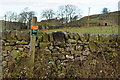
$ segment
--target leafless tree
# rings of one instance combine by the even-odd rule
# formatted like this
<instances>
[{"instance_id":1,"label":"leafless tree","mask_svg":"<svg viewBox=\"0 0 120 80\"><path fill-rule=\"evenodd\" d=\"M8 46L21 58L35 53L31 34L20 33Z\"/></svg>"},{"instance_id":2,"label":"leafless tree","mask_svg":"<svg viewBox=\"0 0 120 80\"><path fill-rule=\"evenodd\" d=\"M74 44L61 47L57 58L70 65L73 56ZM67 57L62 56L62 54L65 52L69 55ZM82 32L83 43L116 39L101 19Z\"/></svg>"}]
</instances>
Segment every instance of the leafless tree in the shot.
<instances>
[{"instance_id":1,"label":"leafless tree","mask_svg":"<svg viewBox=\"0 0 120 80\"><path fill-rule=\"evenodd\" d=\"M18 17L17 13L12 11L8 11L6 12L4 17L6 17L6 20L12 22L16 22Z\"/></svg>"},{"instance_id":2,"label":"leafless tree","mask_svg":"<svg viewBox=\"0 0 120 80\"><path fill-rule=\"evenodd\" d=\"M81 16L80 13L80 8L79 10L76 6L68 4L69 5L60 6L58 10L58 15L61 20L64 20L64 18L66 23L67 23L72 21L76 19L80 16Z\"/></svg>"},{"instance_id":3,"label":"leafless tree","mask_svg":"<svg viewBox=\"0 0 120 80\"><path fill-rule=\"evenodd\" d=\"M64 19L65 15L65 13L64 15L65 11L64 6L60 6L57 12L57 18L59 19L61 24L63 25L65 20L65 17Z\"/></svg>"},{"instance_id":4,"label":"leafless tree","mask_svg":"<svg viewBox=\"0 0 120 80\"><path fill-rule=\"evenodd\" d=\"M22 11L19 15L19 22L24 23L25 23L28 28L29 29L30 29L32 17L36 14L35 13L34 11L28 11L26 7L23 11L23 13Z\"/></svg>"},{"instance_id":5,"label":"leafless tree","mask_svg":"<svg viewBox=\"0 0 120 80\"><path fill-rule=\"evenodd\" d=\"M53 10L51 9L46 10L42 11L42 18L46 18L46 20L51 19L53 18L55 14Z\"/></svg>"}]
</instances>

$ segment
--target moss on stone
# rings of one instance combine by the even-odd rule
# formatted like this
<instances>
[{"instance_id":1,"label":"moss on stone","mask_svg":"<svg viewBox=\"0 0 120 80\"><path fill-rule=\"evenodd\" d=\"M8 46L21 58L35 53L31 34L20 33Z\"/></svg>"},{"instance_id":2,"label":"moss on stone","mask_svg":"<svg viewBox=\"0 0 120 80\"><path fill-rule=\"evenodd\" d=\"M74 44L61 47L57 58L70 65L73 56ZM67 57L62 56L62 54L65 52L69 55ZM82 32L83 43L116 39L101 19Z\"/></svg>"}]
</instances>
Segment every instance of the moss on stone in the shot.
<instances>
[{"instance_id":1,"label":"moss on stone","mask_svg":"<svg viewBox=\"0 0 120 80\"><path fill-rule=\"evenodd\" d=\"M47 33L46 33L42 35L43 39L43 42L49 42L49 37Z\"/></svg>"},{"instance_id":2,"label":"moss on stone","mask_svg":"<svg viewBox=\"0 0 120 80\"><path fill-rule=\"evenodd\" d=\"M74 37L74 33L69 33L70 40L71 39L75 38Z\"/></svg>"},{"instance_id":3,"label":"moss on stone","mask_svg":"<svg viewBox=\"0 0 120 80\"><path fill-rule=\"evenodd\" d=\"M40 43L40 48L44 48L50 45L52 43L48 42L40 42L39 45Z\"/></svg>"},{"instance_id":4,"label":"moss on stone","mask_svg":"<svg viewBox=\"0 0 120 80\"><path fill-rule=\"evenodd\" d=\"M77 51L73 50L75 51L71 51L71 54L80 54L81 52L82 51Z\"/></svg>"},{"instance_id":5,"label":"moss on stone","mask_svg":"<svg viewBox=\"0 0 120 80\"><path fill-rule=\"evenodd\" d=\"M74 39L77 40L80 38L79 34L75 33L74 35Z\"/></svg>"},{"instance_id":6,"label":"moss on stone","mask_svg":"<svg viewBox=\"0 0 120 80\"><path fill-rule=\"evenodd\" d=\"M20 55L20 51L16 50L12 50L10 55L12 56L12 61L16 63L19 58Z\"/></svg>"},{"instance_id":7,"label":"moss on stone","mask_svg":"<svg viewBox=\"0 0 120 80\"><path fill-rule=\"evenodd\" d=\"M79 40L76 42L80 44L83 42Z\"/></svg>"},{"instance_id":8,"label":"moss on stone","mask_svg":"<svg viewBox=\"0 0 120 80\"><path fill-rule=\"evenodd\" d=\"M94 41L92 42L96 41L95 42L99 40L99 39L98 35L93 35L91 34L89 38L89 41Z\"/></svg>"},{"instance_id":9,"label":"moss on stone","mask_svg":"<svg viewBox=\"0 0 120 80\"><path fill-rule=\"evenodd\" d=\"M89 47L91 51L92 52L96 52L97 50L97 45L93 42L89 42Z\"/></svg>"},{"instance_id":10,"label":"moss on stone","mask_svg":"<svg viewBox=\"0 0 120 80\"><path fill-rule=\"evenodd\" d=\"M69 39L65 42L70 43L77 43L77 41L73 39Z\"/></svg>"},{"instance_id":11,"label":"moss on stone","mask_svg":"<svg viewBox=\"0 0 120 80\"><path fill-rule=\"evenodd\" d=\"M59 45L57 45L61 48L67 47L66 46L66 44L64 43Z\"/></svg>"},{"instance_id":12,"label":"moss on stone","mask_svg":"<svg viewBox=\"0 0 120 80\"><path fill-rule=\"evenodd\" d=\"M84 42L87 42L89 39L89 34L85 33L87 34L81 34L80 36L80 40Z\"/></svg>"},{"instance_id":13,"label":"moss on stone","mask_svg":"<svg viewBox=\"0 0 120 80\"><path fill-rule=\"evenodd\" d=\"M21 55L21 57L30 57L30 53L25 53L24 51Z\"/></svg>"},{"instance_id":14,"label":"moss on stone","mask_svg":"<svg viewBox=\"0 0 120 80\"><path fill-rule=\"evenodd\" d=\"M112 58L115 58L119 56L118 53L109 53L108 56Z\"/></svg>"},{"instance_id":15,"label":"moss on stone","mask_svg":"<svg viewBox=\"0 0 120 80\"><path fill-rule=\"evenodd\" d=\"M50 42L54 41L53 36L53 34L51 32L49 35Z\"/></svg>"},{"instance_id":16,"label":"moss on stone","mask_svg":"<svg viewBox=\"0 0 120 80\"><path fill-rule=\"evenodd\" d=\"M11 51L13 48L12 46L5 46L5 50Z\"/></svg>"},{"instance_id":17,"label":"moss on stone","mask_svg":"<svg viewBox=\"0 0 120 80\"><path fill-rule=\"evenodd\" d=\"M30 39L30 32L26 31L27 32L22 31L18 31L16 32L17 40L22 41L20 40L29 41Z\"/></svg>"},{"instance_id":18,"label":"moss on stone","mask_svg":"<svg viewBox=\"0 0 120 80\"><path fill-rule=\"evenodd\" d=\"M38 36L37 39L38 37L38 41L42 42L43 38L42 36Z\"/></svg>"},{"instance_id":19,"label":"moss on stone","mask_svg":"<svg viewBox=\"0 0 120 80\"><path fill-rule=\"evenodd\" d=\"M30 43L23 41L17 41L16 44L19 45L28 45Z\"/></svg>"}]
</instances>

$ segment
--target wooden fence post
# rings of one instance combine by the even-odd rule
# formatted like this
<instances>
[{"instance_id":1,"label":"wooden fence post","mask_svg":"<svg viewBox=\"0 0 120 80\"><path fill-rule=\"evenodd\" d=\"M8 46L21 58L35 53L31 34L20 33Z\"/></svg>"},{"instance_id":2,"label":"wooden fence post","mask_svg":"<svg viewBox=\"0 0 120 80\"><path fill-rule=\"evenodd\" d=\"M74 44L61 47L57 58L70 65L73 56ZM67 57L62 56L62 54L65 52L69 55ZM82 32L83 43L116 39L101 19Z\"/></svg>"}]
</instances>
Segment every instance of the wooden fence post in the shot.
<instances>
[{"instance_id":1,"label":"wooden fence post","mask_svg":"<svg viewBox=\"0 0 120 80\"><path fill-rule=\"evenodd\" d=\"M32 62L30 63L34 64L35 51L36 38L36 36L32 36L32 32L31 31L30 38L30 48L31 56L31 60ZM30 26L36 26L37 20L36 16L35 18L34 16L32 19L32 25Z\"/></svg>"},{"instance_id":2,"label":"wooden fence post","mask_svg":"<svg viewBox=\"0 0 120 80\"><path fill-rule=\"evenodd\" d=\"M30 64L31 72L30 70L31 74L35 74L33 73L34 69L34 62L35 58L34 60L35 56L35 48L36 40L36 36L33 36L32 34L32 30L31 28L30 35L30 62L31 66ZM37 21L37 17L33 17L32 20L31 27L34 26L36 26Z\"/></svg>"}]
</instances>

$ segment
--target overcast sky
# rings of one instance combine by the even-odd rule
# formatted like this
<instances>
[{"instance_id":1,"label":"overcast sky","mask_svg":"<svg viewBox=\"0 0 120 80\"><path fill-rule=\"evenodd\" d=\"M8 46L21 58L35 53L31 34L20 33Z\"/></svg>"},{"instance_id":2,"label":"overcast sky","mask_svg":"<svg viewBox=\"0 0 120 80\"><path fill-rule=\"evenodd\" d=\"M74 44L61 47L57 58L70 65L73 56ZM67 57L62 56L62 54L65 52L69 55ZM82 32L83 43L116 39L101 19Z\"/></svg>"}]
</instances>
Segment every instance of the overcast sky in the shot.
<instances>
[{"instance_id":1,"label":"overcast sky","mask_svg":"<svg viewBox=\"0 0 120 80\"><path fill-rule=\"evenodd\" d=\"M91 7L90 12L91 16L93 14L97 14L101 13L101 12L104 7L108 8L111 12L119 10L118 9L118 1L120 1L120 0L1 0L0 3L0 18L2 18L2 17L5 13L7 11L13 11L18 13L22 11L25 7L29 7L29 10L32 10L36 12L36 15L39 19L40 21L40 14L42 10L46 9L50 9L57 10L59 6L63 5L70 4L77 6L79 8L80 8L82 16L87 16L88 14L88 8Z\"/></svg>"}]
</instances>

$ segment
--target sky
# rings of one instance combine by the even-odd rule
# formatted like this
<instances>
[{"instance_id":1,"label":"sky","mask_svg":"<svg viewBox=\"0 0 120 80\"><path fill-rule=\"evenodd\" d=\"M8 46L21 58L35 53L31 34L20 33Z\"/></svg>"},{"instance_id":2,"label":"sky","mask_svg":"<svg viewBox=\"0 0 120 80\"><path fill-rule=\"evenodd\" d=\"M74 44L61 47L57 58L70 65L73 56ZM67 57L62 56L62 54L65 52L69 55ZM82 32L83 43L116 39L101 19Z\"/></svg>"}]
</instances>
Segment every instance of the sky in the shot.
<instances>
[{"instance_id":1,"label":"sky","mask_svg":"<svg viewBox=\"0 0 120 80\"><path fill-rule=\"evenodd\" d=\"M81 11L81 15L83 16L87 16L88 14L88 10L90 6L90 15L96 14L100 14L103 8L105 7L109 9L111 11L109 12L117 11L118 9L118 1L120 1L120 0L1 0L0 3L0 19L2 19L4 15L7 11L11 11L19 13L23 11L24 8L28 7L30 11L35 11L36 13L37 18L38 16L38 20L42 20L41 19L40 15L41 16L40 12L41 14L42 10L49 9L58 10L58 7L62 5L70 4L74 5L80 9Z\"/></svg>"}]
</instances>

